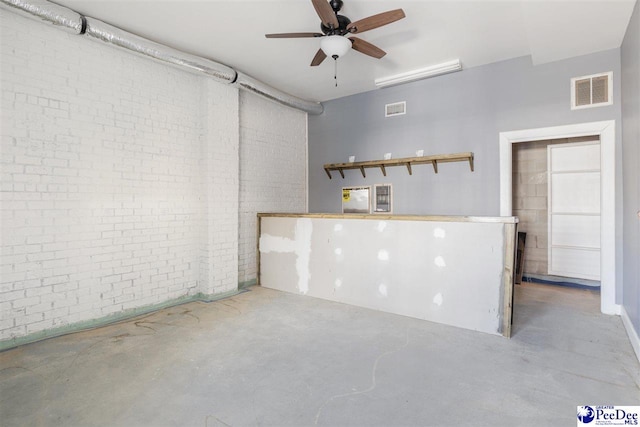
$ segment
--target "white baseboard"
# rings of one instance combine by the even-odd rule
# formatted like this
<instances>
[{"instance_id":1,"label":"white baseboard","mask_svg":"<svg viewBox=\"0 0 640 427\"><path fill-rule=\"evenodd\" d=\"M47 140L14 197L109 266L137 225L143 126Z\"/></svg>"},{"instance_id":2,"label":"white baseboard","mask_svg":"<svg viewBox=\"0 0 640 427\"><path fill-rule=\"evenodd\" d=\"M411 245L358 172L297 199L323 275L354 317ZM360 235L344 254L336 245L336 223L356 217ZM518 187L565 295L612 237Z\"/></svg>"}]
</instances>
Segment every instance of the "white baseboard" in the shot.
<instances>
[{"instance_id":1,"label":"white baseboard","mask_svg":"<svg viewBox=\"0 0 640 427\"><path fill-rule=\"evenodd\" d=\"M631 321L623 305L621 311L621 315L622 321L624 325L630 340L632 346L640 363L640 338Z\"/></svg>"},{"instance_id":2,"label":"white baseboard","mask_svg":"<svg viewBox=\"0 0 640 427\"><path fill-rule=\"evenodd\" d=\"M612 306L613 313L610 314L617 315L622 315L622 308L623 308L622 304L616 304ZM628 316L626 317L630 320Z\"/></svg>"}]
</instances>

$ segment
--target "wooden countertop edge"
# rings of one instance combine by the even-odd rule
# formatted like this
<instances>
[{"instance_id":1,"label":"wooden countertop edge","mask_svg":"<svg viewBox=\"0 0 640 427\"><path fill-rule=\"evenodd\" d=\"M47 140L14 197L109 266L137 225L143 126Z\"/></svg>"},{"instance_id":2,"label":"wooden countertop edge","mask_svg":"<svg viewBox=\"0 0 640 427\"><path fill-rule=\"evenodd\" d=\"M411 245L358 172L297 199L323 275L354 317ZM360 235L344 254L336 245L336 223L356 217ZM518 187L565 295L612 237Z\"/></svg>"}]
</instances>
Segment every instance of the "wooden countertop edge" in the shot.
<instances>
[{"instance_id":1,"label":"wooden countertop edge","mask_svg":"<svg viewBox=\"0 0 640 427\"><path fill-rule=\"evenodd\" d=\"M296 218L340 219L354 219L377 220L423 221L444 222L459 222L482 223L519 223L518 218L513 216L507 217L471 216L455 216L433 215L396 215L374 214L346 214L324 213L312 213L308 214L290 213L257 213L258 218L269 217Z\"/></svg>"}]
</instances>

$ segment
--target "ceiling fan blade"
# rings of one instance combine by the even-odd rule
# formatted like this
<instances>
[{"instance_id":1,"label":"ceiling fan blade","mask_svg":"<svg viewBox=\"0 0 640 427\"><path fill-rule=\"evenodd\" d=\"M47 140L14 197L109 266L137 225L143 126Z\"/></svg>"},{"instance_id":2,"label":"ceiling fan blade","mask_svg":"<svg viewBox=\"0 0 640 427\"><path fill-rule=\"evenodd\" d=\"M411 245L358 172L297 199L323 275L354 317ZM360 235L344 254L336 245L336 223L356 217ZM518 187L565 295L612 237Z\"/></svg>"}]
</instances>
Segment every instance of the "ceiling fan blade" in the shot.
<instances>
[{"instance_id":1,"label":"ceiling fan blade","mask_svg":"<svg viewBox=\"0 0 640 427\"><path fill-rule=\"evenodd\" d=\"M319 49L313 59L310 65L311 66L317 66L321 63L323 62L327 55L325 53L322 49Z\"/></svg>"},{"instance_id":2,"label":"ceiling fan blade","mask_svg":"<svg viewBox=\"0 0 640 427\"><path fill-rule=\"evenodd\" d=\"M330 4L325 0L311 0L316 11L322 22L326 27L333 28L338 28L339 26L338 20Z\"/></svg>"},{"instance_id":3,"label":"ceiling fan blade","mask_svg":"<svg viewBox=\"0 0 640 427\"><path fill-rule=\"evenodd\" d=\"M386 55L386 52L372 44L361 39L354 37L349 38L352 42L352 47L353 49L362 53L373 57L379 59Z\"/></svg>"},{"instance_id":4,"label":"ceiling fan blade","mask_svg":"<svg viewBox=\"0 0 640 427\"><path fill-rule=\"evenodd\" d=\"M401 19L405 17L405 12L401 9L397 9L375 15L350 23L346 28L352 33L360 33L374 29L383 26Z\"/></svg>"},{"instance_id":5,"label":"ceiling fan blade","mask_svg":"<svg viewBox=\"0 0 640 427\"><path fill-rule=\"evenodd\" d=\"M316 37L321 37L325 35L321 33L303 32L299 32L301 33L285 33L265 34L266 39L267 38L295 38Z\"/></svg>"}]
</instances>

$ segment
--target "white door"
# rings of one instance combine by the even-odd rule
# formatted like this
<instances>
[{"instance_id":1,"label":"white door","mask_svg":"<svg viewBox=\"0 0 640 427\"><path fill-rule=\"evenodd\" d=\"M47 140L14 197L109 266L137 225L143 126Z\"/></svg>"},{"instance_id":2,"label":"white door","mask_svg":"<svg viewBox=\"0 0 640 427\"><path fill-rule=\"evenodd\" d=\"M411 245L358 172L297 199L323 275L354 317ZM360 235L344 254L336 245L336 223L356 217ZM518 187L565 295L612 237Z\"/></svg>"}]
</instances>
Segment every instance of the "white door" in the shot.
<instances>
[{"instance_id":1,"label":"white door","mask_svg":"<svg viewBox=\"0 0 640 427\"><path fill-rule=\"evenodd\" d=\"M591 142L547 145L549 179L548 184L549 245L548 262L549 274L561 276L596 280L600 279L600 141Z\"/></svg>"}]
</instances>

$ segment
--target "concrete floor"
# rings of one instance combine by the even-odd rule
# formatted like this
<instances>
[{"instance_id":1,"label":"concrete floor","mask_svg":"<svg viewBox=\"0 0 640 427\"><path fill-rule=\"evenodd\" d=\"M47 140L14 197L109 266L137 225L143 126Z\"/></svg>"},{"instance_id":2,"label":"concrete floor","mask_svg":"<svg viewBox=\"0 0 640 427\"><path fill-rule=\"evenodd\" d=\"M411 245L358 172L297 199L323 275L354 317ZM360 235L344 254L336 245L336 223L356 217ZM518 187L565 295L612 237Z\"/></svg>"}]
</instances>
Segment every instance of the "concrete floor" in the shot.
<instances>
[{"instance_id":1,"label":"concrete floor","mask_svg":"<svg viewBox=\"0 0 640 427\"><path fill-rule=\"evenodd\" d=\"M257 287L241 295L214 303L190 303L111 326L27 345L0 353L0 425L130 426L359 425L508 426L575 425L577 405L640 405L640 369L619 317L600 315L598 292L530 284L517 286L513 338L509 339Z\"/></svg>"}]
</instances>

